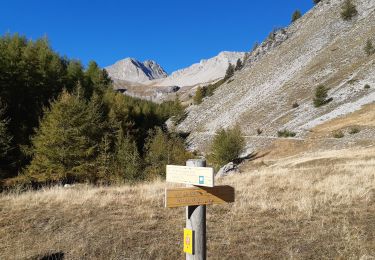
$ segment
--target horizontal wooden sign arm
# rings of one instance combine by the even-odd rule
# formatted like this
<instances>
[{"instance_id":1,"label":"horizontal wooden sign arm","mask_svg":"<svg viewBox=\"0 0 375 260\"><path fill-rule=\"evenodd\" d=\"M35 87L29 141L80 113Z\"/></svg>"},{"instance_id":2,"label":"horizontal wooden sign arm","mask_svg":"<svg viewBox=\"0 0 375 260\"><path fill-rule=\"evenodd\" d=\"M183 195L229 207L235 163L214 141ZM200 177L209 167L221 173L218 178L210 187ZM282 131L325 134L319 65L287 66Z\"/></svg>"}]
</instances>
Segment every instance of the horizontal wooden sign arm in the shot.
<instances>
[{"instance_id":1,"label":"horizontal wooden sign arm","mask_svg":"<svg viewBox=\"0 0 375 260\"><path fill-rule=\"evenodd\" d=\"M185 206L204 205L221 204L225 203L234 202L235 197L234 188L230 186L224 185L223 186L207 187L192 187L180 188L166 189L165 194L165 207L176 207Z\"/></svg>"}]
</instances>

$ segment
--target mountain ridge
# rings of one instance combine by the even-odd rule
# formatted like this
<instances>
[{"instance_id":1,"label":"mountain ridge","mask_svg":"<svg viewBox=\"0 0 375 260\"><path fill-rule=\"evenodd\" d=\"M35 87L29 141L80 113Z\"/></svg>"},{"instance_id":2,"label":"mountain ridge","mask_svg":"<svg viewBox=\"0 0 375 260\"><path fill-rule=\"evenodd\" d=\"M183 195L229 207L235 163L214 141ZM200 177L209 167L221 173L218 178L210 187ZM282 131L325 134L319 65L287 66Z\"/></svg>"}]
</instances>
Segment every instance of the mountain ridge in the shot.
<instances>
[{"instance_id":1,"label":"mountain ridge","mask_svg":"<svg viewBox=\"0 0 375 260\"><path fill-rule=\"evenodd\" d=\"M168 75L160 65L154 61L146 61L142 63L133 58L127 58L119 61L112 65L105 68L108 72L111 78L115 80L125 81L134 84L138 83L143 85L164 87L173 86L177 86L181 87L192 86L199 84L209 83L224 77L226 70L230 63L235 64L238 59L243 60L245 56L245 52L237 52L222 51L218 55L211 58L201 60L185 68L177 70ZM150 72L144 70L143 67L146 67Z\"/></svg>"},{"instance_id":2,"label":"mountain ridge","mask_svg":"<svg viewBox=\"0 0 375 260\"><path fill-rule=\"evenodd\" d=\"M208 83L223 78L228 67L230 63L234 65L237 61L239 59L243 61L245 56L245 52L236 52L222 51L217 55L211 58L206 59L202 59L198 62L193 64L188 67L172 72L168 77L154 81L152 85L164 86L168 86L175 85L182 87L190 86L194 86L200 84Z\"/></svg>"}]
</instances>

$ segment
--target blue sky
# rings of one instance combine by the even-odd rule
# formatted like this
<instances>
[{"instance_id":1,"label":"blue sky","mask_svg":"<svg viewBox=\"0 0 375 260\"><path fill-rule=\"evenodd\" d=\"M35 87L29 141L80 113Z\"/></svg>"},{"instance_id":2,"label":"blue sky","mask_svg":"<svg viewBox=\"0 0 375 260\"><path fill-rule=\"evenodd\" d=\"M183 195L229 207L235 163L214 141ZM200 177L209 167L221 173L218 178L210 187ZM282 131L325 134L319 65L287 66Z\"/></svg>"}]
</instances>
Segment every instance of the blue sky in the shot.
<instances>
[{"instance_id":1,"label":"blue sky","mask_svg":"<svg viewBox=\"0 0 375 260\"><path fill-rule=\"evenodd\" d=\"M54 50L71 58L80 59L85 65L91 60L95 60L103 67L111 64L120 59L127 57L133 57L140 60L152 59L158 62L169 73L177 69L188 66L204 58L209 58L224 50L233 51L248 51L256 41L261 42L273 28L289 25L293 10L299 9L304 13L313 6L312 0L234 0L230 1L218 0L111 0L103 1L91 0L10 0L1 2L0 33L19 33L33 39L47 36Z\"/></svg>"}]
</instances>

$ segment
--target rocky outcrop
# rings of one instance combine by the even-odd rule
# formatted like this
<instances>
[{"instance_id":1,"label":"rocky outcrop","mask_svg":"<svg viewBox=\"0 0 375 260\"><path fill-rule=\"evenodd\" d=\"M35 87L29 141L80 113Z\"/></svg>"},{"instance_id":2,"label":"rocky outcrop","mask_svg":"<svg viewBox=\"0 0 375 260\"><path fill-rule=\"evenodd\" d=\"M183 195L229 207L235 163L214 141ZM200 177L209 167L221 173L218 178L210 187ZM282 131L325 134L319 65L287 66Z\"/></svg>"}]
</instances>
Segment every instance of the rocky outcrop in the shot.
<instances>
[{"instance_id":1,"label":"rocky outcrop","mask_svg":"<svg viewBox=\"0 0 375 260\"><path fill-rule=\"evenodd\" d=\"M234 163L232 162L230 162L224 166L216 173L215 178L221 178L229 175L234 174L239 172L238 166Z\"/></svg>"},{"instance_id":2,"label":"rocky outcrop","mask_svg":"<svg viewBox=\"0 0 375 260\"><path fill-rule=\"evenodd\" d=\"M152 80L157 79L164 78L168 76L162 67L154 61L148 60L143 63L132 58L128 58L119 61L112 65L105 68L112 79L126 81L133 83L143 83Z\"/></svg>"},{"instance_id":3,"label":"rocky outcrop","mask_svg":"<svg viewBox=\"0 0 375 260\"><path fill-rule=\"evenodd\" d=\"M281 29L275 30L271 32L265 41L260 44L261 45L256 44L251 52L247 53L245 57L244 66L249 66L254 62L260 59L266 54L270 51L278 46L284 42L288 39L292 32L291 30L287 30L282 28Z\"/></svg>"}]
</instances>

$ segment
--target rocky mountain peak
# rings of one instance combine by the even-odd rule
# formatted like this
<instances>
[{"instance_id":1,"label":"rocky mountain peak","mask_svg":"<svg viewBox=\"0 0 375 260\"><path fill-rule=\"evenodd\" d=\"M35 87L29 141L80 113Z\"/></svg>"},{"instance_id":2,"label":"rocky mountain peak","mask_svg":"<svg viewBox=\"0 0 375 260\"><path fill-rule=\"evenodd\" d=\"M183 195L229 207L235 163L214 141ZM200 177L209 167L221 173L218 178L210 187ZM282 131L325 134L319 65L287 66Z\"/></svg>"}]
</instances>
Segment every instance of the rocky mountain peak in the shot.
<instances>
[{"instance_id":1,"label":"rocky mountain peak","mask_svg":"<svg viewBox=\"0 0 375 260\"><path fill-rule=\"evenodd\" d=\"M112 65L105 68L109 74L112 79L121 80L125 80L127 81L140 83L145 82L156 79L164 78L168 76L164 70L159 64L152 60L148 60L144 62L141 62L133 58L127 58L122 60L121 60Z\"/></svg>"}]
</instances>

